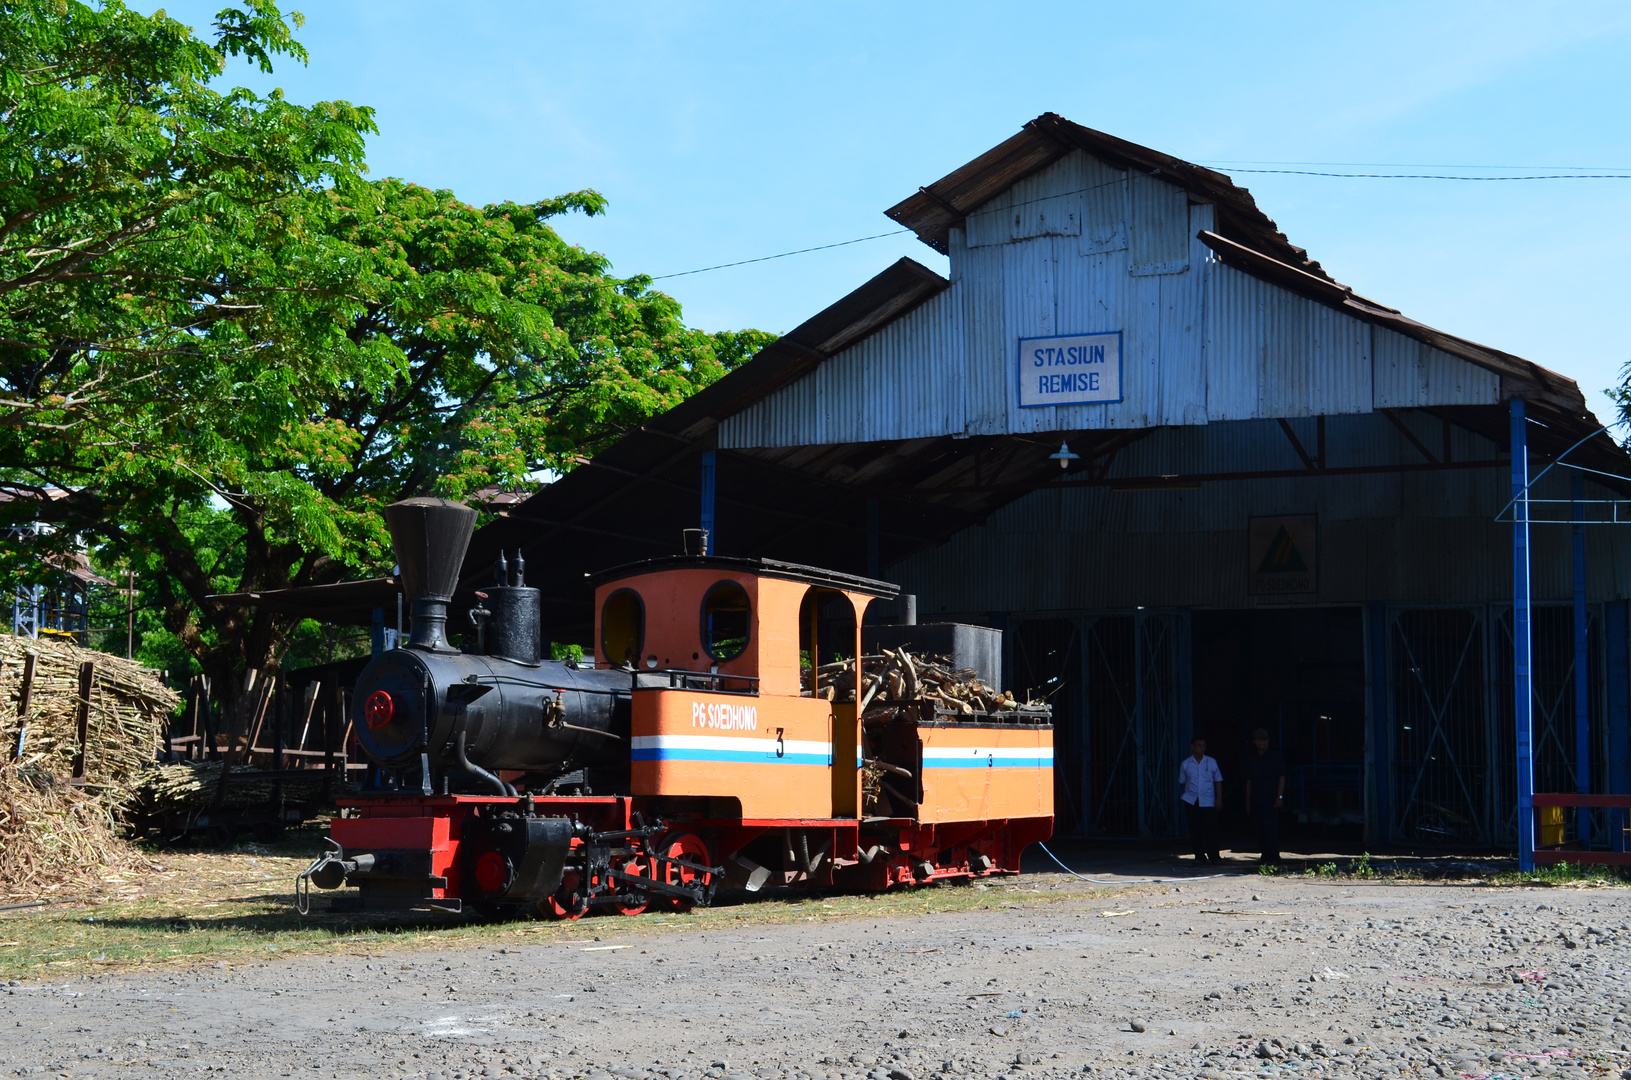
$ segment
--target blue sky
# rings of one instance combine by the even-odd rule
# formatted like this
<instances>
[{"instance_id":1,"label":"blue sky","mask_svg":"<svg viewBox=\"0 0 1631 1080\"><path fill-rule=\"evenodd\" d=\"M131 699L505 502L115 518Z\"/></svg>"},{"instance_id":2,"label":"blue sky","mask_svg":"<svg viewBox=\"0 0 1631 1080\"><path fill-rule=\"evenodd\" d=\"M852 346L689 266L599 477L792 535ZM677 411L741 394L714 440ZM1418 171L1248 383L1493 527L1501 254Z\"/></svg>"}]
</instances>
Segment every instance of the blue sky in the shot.
<instances>
[{"instance_id":1,"label":"blue sky","mask_svg":"<svg viewBox=\"0 0 1631 1080\"><path fill-rule=\"evenodd\" d=\"M229 79L261 90L277 85L298 101L340 98L376 107L382 132L370 144L372 172L450 189L473 204L596 188L611 200L607 217L561 221L562 234L610 256L618 272L663 274L886 232L884 209L1000 141L1044 110L1234 174L1282 229L1341 281L1424 322L1531 359L1579 380L1600 418L1631 350L1625 329L1631 180L1488 182L1333 179L1236 173L1229 163L1326 162L1450 167L1481 176L1536 166L1631 170L1631 6L1623 3L1143 4L1048 3L594 4L324 0L305 9L309 67L284 62L271 79L234 64ZM787 330L904 254L944 272L944 259L908 235L662 282L698 327ZM203 34L221 2L188 1L165 8Z\"/></svg>"}]
</instances>

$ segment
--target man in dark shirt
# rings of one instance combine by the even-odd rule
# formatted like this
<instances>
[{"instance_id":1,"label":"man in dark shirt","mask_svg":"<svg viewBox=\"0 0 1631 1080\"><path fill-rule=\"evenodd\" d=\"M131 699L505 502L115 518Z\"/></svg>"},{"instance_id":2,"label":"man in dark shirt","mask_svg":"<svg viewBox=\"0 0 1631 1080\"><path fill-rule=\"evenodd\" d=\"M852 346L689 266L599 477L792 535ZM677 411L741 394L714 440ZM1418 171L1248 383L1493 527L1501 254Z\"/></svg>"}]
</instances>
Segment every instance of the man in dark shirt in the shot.
<instances>
[{"instance_id":1,"label":"man in dark shirt","mask_svg":"<svg viewBox=\"0 0 1631 1080\"><path fill-rule=\"evenodd\" d=\"M1287 777L1281 752L1269 749L1269 736L1266 729L1258 728L1252 733L1253 751L1246 758L1246 799L1248 811L1256 828L1261 864L1278 865L1280 861L1279 842L1279 813L1283 805Z\"/></svg>"}]
</instances>

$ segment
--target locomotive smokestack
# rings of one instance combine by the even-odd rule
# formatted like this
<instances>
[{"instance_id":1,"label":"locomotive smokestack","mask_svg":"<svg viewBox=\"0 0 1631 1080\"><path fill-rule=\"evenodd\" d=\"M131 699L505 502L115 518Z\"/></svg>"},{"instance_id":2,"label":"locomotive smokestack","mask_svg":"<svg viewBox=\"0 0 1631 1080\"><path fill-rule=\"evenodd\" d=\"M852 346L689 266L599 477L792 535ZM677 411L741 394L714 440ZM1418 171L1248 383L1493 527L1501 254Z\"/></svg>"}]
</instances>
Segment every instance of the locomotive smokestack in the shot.
<instances>
[{"instance_id":1,"label":"locomotive smokestack","mask_svg":"<svg viewBox=\"0 0 1631 1080\"><path fill-rule=\"evenodd\" d=\"M400 568L404 590L411 604L412 630L407 647L432 652L458 652L445 641L447 606L451 599L474 527L476 511L454 501L432 498L414 498L386 506L384 513Z\"/></svg>"}]
</instances>

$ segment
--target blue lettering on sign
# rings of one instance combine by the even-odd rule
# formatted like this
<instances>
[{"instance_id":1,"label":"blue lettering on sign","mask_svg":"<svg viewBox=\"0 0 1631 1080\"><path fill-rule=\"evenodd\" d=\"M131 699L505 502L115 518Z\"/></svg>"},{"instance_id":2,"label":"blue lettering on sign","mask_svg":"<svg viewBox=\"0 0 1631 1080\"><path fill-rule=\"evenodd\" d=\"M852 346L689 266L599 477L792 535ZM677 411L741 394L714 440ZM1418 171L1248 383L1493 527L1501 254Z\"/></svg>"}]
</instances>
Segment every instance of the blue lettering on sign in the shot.
<instances>
[{"instance_id":1,"label":"blue lettering on sign","mask_svg":"<svg viewBox=\"0 0 1631 1080\"><path fill-rule=\"evenodd\" d=\"M1037 367L1072 366L1106 363L1106 348L1102 345L1091 345L1087 346L1070 346L1062 348L1049 347L1036 349L1032 353L1032 364Z\"/></svg>"},{"instance_id":2,"label":"blue lettering on sign","mask_svg":"<svg viewBox=\"0 0 1631 1080\"><path fill-rule=\"evenodd\" d=\"M1046 375L1038 376L1038 393L1048 395L1078 392L1100 392L1100 373L1095 371Z\"/></svg>"},{"instance_id":3,"label":"blue lettering on sign","mask_svg":"<svg viewBox=\"0 0 1631 1080\"><path fill-rule=\"evenodd\" d=\"M1071 366L1106 363L1106 351L1103 345L1073 346L1062 348L1043 348L1032 351L1033 366L1039 367L1056 366Z\"/></svg>"},{"instance_id":4,"label":"blue lettering on sign","mask_svg":"<svg viewBox=\"0 0 1631 1080\"><path fill-rule=\"evenodd\" d=\"M1032 407L1117 402L1121 400L1121 334L1117 332L1097 333L1021 340L1017 358L1021 366L1033 371L1019 380L1019 406Z\"/></svg>"}]
</instances>

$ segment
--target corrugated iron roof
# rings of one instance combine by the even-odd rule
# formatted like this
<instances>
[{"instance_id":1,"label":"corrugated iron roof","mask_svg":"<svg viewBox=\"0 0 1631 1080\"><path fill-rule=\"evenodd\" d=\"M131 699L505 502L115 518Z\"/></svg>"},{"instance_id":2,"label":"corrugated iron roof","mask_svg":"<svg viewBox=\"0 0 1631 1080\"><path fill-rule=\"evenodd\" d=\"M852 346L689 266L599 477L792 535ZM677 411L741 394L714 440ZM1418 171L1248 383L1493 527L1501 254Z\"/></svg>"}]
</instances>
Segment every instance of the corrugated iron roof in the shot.
<instances>
[{"instance_id":1,"label":"corrugated iron roof","mask_svg":"<svg viewBox=\"0 0 1631 1080\"><path fill-rule=\"evenodd\" d=\"M949 230L990 199L1077 149L1122 168L1142 171L1190 191L1194 202L1212 203L1218 208L1217 227L1220 234L1316 277L1331 280L1317 262L1309 259L1305 250L1294 245L1257 206L1249 190L1237 186L1225 174L1070 121L1050 111L1027 123L1017 134L886 211L888 216L914 231L927 245L944 254L948 251Z\"/></svg>"},{"instance_id":2,"label":"corrugated iron roof","mask_svg":"<svg viewBox=\"0 0 1631 1080\"><path fill-rule=\"evenodd\" d=\"M646 425L661 431L691 436L710 429L720 419L734 413L792 381L842 349L894 321L951 285L947 279L912 259L904 257L850 293L765 347L749 362Z\"/></svg>"},{"instance_id":3,"label":"corrugated iron roof","mask_svg":"<svg viewBox=\"0 0 1631 1080\"><path fill-rule=\"evenodd\" d=\"M1211 231L1202 231L1197 237L1230 266L1361 319L1381 325L1459 357L1515 383L1507 395L1546 400L1559 407L1589 416L1584 398L1576 381L1526 359L1443 332L1407 317L1398 310L1355 294L1352 289L1322 276L1313 275Z\"/></svg>"}]
</instances>

